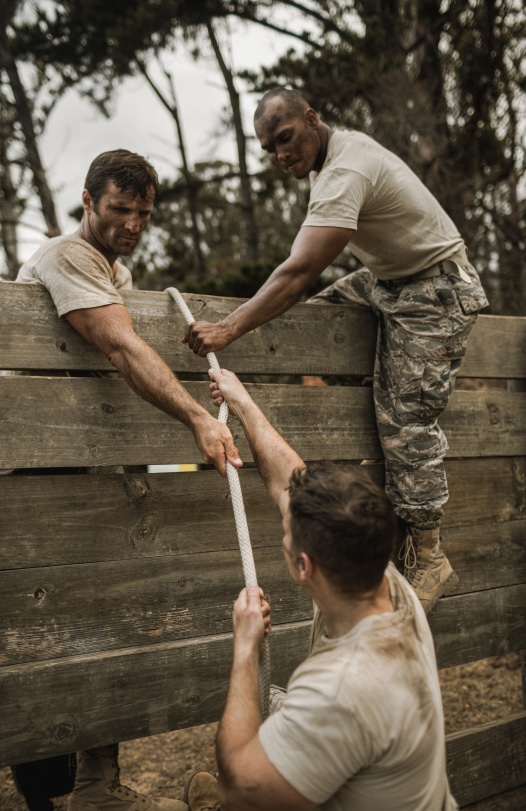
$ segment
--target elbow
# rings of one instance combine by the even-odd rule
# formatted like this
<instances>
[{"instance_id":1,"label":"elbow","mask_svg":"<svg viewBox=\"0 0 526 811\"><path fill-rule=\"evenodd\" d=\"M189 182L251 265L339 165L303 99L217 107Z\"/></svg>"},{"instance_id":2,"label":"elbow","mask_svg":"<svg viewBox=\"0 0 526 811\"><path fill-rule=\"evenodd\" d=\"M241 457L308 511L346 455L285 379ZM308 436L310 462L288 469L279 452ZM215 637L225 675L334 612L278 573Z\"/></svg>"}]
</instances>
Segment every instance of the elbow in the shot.
<instances>
[{"instance_id":1,"label":"elbow","mask_svg":"<svg viewBox=\"0 0 526 811\"><path fill-rule=\"evenodd\" d=\"M231 776L227 779L221 774L219 778L219 798L222 811L254 811L259 808L258 799L260 788L255 783L251 784L247 779L239 780Z\"/></svg>"}]
</instances>

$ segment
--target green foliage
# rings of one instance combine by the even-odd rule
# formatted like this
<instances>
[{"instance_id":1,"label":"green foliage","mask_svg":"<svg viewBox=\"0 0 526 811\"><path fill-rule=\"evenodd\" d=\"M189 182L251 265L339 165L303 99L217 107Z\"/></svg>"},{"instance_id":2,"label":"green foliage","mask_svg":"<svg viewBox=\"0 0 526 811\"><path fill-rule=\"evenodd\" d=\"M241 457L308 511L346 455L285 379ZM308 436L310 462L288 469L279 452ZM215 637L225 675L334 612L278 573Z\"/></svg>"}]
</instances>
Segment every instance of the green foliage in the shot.
<instances>
[{"instance_id":1,"label":"green foliage","mask_svg":"<svg viewBox=\"0 0 526 811\"><path fill-rule=\"evenodd\" d=\"M235 77L256 94L281 83L300 89L329 125L363 129L408 162L450 214L460 230L489 293L493 312L524 312L524 288L526 284L525 111L526 18L521 0L413 0L355 0L345 4L334 0L279 1L257 0L112 0L59 0L32 6L32 14L12 32L12 46L19 57L31 62L38 75L59 75L54 93L75 82L105 110L118 79L137 70L137 61L192 36L197 56L200 52L199 30L210 19L233 15L260 25L291 33L291 16L297 15L293 41L302 41L302 50L290 50L273 65ZM266 166L252 173L251 184L260 239L261 262L248 263L240 227L242 207L238 166L208 162L164 186L152 225L131 263L139 286L162 289L175 283L183 289L248 297L287 255L305 212L309 188ZM209 272L204 282L199 279L188 202L188 182L196 204L200 239ZM340 273L355 268L356 261L347 255L340 260ZM286 10L287 23L278 24L278 13Z\"/></svg>"},{"instance_id":2,"label":"green foliage","mask_svg":"<svg viewBox=\"0 0 526 811\"><path fill-rule=\"evenodd\" d=\"M410 4L393 0L356 0L352 5L355 23L348 37L329 38L322 48L312 48L301 54L291 50L273 65L244 76L259 93L285 83L301 91L329 125L363 129L408 163L440 201L458 227L467 244L470 256L481 272L494 312L525 313L524 290L526 279L526 208L525 201L526 133L524 67L526 63L526 18L521 0L495 0L485 3L463 0L447 3L436 0L420 0Z\"/></svg>"}]
</instances>

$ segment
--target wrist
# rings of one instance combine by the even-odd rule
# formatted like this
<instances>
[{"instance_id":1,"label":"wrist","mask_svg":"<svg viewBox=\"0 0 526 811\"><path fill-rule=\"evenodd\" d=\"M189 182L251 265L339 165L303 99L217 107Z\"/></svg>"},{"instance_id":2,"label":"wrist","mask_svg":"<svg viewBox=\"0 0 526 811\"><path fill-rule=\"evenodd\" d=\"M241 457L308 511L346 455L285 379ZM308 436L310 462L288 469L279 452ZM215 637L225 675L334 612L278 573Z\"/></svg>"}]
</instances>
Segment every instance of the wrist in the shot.
<instances>
[{"instance_id":1,"label":"wrist","mask_svg":"<svg viewBox=\"0 0 526 811\"><path fill-rule=\"evenodd\" d=\"M253 665L257 668L259 660L262 641L251 637L244 637L242 638L238 635L234 634L234 661L238 666L245 667L249 667Z\"/></svg>"},{"instance_id":2,"label":"wrist","mask_svg":"<svg viewBox=\"0 0 526 811\"><path fill-rule=\"evenodd\" d=\"M243 304L225 318L220 323L224 331L225 337L229 345L243 335L250 329L249 325L245 326L243 322Z\"/></svg>"},{"instance_id":3,"label":"wrist","mask_svg":"<svg viewBox=\"0 0 526 811\"><path fill-rule=\"evenodd\" d=\"M214 417L203 407L199 404L195 402L195 408L190 411L187 411L186 416L187 418L185 422L188 428L196 435L202 427L210 420L216 421Z\"/></svg>"}]
</instances>

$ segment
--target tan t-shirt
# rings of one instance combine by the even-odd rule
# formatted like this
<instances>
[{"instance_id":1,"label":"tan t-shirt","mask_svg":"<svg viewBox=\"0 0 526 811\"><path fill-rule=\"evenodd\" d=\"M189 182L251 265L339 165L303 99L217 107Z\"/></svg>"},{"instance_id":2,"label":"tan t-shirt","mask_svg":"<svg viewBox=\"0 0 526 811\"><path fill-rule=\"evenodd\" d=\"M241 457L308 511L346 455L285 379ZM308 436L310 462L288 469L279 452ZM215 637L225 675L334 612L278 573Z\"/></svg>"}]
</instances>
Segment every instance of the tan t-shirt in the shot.
<instances>
[{"instance_id":1,"label":"tan t-shirt","mask_svg":"<svg viewBox=\"0 0 526 811\"><path fill-rule=\"evenodd\" d=\"M267 756L281 775L300 793L326 811L452 811L458 807L450 794L446 772L443 712L432 636L424 612L410 587L390 563L386 571L395 612L366 617L345 636L336 639L320 636L308 657L293 674L281 707L264 722L259 731L260 741Z\"/></svg>"},{"instance_id":2,"label":"tan t-shirt","mask_svg":"<svg viewBox=\"0 0 526 811\"><path fill-rule=\"evenodd\" d=\"M368 136L360 132L338 130L333 132L329 141L326 159L319 173L312 172L310 176L311 192L308 210L303 226L333 226L355 230L348 247L374 275L383 280L402 278L434 265L464 248L464 243L455 225L426 187L402 160Z\"/></svg>"},{"instance_id":3,"label":"tan t-shirt","mask_svg":"<svg viewBox=\"0 0 526 811\"><path fill-rule=\"evenodd\" d=\"M132 289L132 278L129 269L117 260L112 268L101 253L77 234L54 237L41 246L21 267L17 276L16 282L40 283L47 288L55 304L59 318L73 310L102 306L115 303L124 304L118 289Z\"/></svg>"}]
</instances>

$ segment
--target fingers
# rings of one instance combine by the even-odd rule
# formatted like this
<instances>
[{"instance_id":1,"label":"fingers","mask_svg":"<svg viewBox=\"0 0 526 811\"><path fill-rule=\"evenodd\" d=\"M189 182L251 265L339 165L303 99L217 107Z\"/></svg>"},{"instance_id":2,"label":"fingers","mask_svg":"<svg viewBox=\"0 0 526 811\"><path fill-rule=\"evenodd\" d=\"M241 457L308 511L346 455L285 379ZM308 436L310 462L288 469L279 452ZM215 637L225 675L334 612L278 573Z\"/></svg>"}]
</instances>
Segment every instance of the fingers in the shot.
<instances>
[{"instance_id":1,"label":"fingers","mask_svg":"<svg viewBox=\"0 0 526 811\"><path fill-rule=\"evenodd\" d=\"M227 461L237 469L241 468L244 465L239 455L239 452L232 439L225 441L225 453Z\"/></svg>"},{"instance_id":2,"label":"fingers","mask_svg":"<svg viewBox=\"0 0 526 811\"><path fill-rule=\"evenodd\" d=\"M265 598L262 588L256 585L251 585L245 589L247 596L247 608L257 613L260 612L264 622L264 630L265 634L268 634L270 630L270 616L271 610L270 605Z\"/></svg>"},{"instance_id":3,"label":"fingers","mask_svg":"<svg viewBox=\"0 0 526 811\"><path fill-rule=\"evenodd\" d=\"M206 355L206 352L202 353L203 345L203 341L200 335L198 322L194 322L189 325L183 338L183 343L186 343L193 350L195 354L202 355Z\"/></svg>"},{"instance_id":4,"label":"fingers","mask_svg":"<svg viewBox=\"0 0 526 811\"><path fill-rule=\"evenodd\" d=\"M227 336L224 326L220 323L213 323L205 321L195 321L187 327L183 342L188 344L195 354L204 357L209 353L221 350L232 340Z\"/></svg>"}]
</instances>

